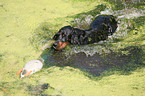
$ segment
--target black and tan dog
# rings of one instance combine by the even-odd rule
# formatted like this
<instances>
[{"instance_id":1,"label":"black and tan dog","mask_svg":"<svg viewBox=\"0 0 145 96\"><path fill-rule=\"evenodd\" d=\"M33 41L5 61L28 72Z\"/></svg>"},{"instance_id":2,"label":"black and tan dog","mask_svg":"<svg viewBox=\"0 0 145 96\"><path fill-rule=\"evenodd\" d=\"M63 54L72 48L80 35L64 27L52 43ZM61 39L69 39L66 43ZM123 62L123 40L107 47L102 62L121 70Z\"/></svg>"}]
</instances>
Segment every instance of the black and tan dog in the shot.
<instances>
[{"instance_id":1,"label":"black and tan dog","mask_svg":"<svg viewBox=\"0 0 145 96\"><path fill-rule=\"evenodd\" d=\"M110 15L101 15L97 17L96 18L90 25L90 28L87 30L83 30L76 28L74 28L70 26L65 26L60 29L59 32L54 35L53 39L56 40L54 44L53 43L53 48L57 50L61 50L62 49L68 44L76 44L81 45L90 44L96 42L98 42L102 40L106 40L107 39L109 35L111 35L116 31L117 25L117 21L116 21L114 16Z\"/></svg>"}]
</instances>

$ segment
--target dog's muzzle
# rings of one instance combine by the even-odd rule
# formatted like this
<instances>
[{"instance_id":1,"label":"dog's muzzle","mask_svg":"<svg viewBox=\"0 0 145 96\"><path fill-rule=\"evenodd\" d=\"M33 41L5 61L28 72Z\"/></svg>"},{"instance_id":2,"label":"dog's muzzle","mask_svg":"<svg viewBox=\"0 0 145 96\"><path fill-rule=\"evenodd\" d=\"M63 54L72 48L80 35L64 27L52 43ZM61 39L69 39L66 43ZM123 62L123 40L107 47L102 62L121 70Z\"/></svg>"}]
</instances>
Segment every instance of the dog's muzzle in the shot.
<instances>
[{"instance_id":1,"label":"dog's muzzle","mask_svg":"<svg viewBox=\"0 0 145 96\"><path fill-rule=\"evenodd\" d=\"M55 42L52 46L55 50L63 50L61 49L66 48L64 47L68 44L70 44L70 42L66 42L56 41Z\"/></svg>"}]
</instances>

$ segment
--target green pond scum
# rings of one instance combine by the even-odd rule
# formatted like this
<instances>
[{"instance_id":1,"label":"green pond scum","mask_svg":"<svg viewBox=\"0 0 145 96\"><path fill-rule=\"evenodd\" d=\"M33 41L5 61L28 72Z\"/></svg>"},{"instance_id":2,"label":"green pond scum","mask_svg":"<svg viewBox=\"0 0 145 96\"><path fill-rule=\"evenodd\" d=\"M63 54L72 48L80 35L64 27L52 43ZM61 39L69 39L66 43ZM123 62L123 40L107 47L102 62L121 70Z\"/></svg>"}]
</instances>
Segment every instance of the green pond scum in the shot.
<instances>
[{"instance_id":1,"label":"green pond scum","mask_svg":"<svg viewBox=\"0 0 145 96\"><path fill-rule=\"evenodd\" d=\"M56 0L58 1L52 0L0 0L0 96L145 96L145 4L144 0ZM93 21L100 13L101 15L105 14L114 15L118 21L118 27L115 33L105 41L93 44L80 46L76 45L69 45L61 51L55 51L50 48L53 41L52 40L53 35L63 26L69 25L83 29L87 29L92 20ZM39 59L42 58L47 58L44 64L44 66L40 71L33 74L24 78L20 78L17 74L18 70L23 68L28 61L35 59Z\"/></svg>"}]
</instances>

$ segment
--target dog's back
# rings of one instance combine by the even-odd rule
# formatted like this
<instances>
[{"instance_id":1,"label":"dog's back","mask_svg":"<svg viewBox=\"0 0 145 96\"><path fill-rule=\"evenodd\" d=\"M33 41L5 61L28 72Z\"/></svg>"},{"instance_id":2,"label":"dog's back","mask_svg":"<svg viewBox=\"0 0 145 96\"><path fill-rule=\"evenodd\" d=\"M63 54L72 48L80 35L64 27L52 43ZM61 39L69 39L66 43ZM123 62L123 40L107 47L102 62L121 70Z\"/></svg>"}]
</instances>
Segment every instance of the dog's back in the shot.
<instances>
[{"instance_id":1,"label":"dog's back","mask_svg":"<svg viewBox=\"0 0 145 96\"><path fill-rule=\"evenodd\" d=\"M116 21L114 16L110 15L101 15L97 17L90 25L90 29L86 30L82 30L77 28L74 28L70 26L65 26L60 29L59 32L54 35L53 39L57 41L53 44L53 48L57 48L58 45L61 44L68 42L72 44L76 44L81 45L88 44L101 41L101 40L105 40L107 39L109 35L111 35L116 31L117 25L117 21ZM63 43L58 43L61 42Z\"/></svg>"},{"instance_id":2,"label":"dog's back","mask_svg":"<svg viewBox=\"0 0 145 96\"><path fill-rule=\"evenodd\" d=\"M90 29L86 30L86 34L87 33L90 35L88 37L92 39L88 42L91 43L98 42L102 40L106 40L107 39L109 35L111 35L116 31L117 25L117 21L116 21L114 16L110 15L101 15L97 17L90 25Z\"/></svg>"},{"instance_id":3,"label":"dog's back","mask_svg":"<svg viewBox=\"0 0 145 96\"><path fill-rule=\"evenodd\" d=\"M90 27L93 29L97 29L95 30L101 31L108 30L108 32L113 33L111 35L114 33L117 27L117 21L116 21L114 16L112 15L101 15L97 17L96 17L94 21L90 24Z\"/></svg>"}]
</instances>

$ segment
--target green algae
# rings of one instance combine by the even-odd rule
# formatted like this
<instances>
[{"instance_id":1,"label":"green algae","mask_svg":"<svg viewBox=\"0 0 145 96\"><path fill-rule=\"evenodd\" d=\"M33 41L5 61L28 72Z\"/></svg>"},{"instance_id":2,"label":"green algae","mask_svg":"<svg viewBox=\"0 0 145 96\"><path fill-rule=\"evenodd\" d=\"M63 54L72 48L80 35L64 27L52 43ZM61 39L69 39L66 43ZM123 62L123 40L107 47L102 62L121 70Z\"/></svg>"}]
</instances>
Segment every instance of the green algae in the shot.
<instances>
[{"instance_id":1,"label":"green algae","mask_svg":"<svg viewBox=\"0 0 145 96\"><path fill-rule=\"evenodd\" d=\"M69 25L73 19L81 15L75 15L77 14L84 13L88 11L92 10L101 3L107 4L110 6L114 6L107 2L101 1L103 0L98 1L92 0L91 1L85 0L77 0L73 1L63 0L57 0L57 2L52 0L43 0L39 1L29 0L1 0L0 5L0 38L0 44L1 48L0 53L0 94L3 96L11 95L9 96L31 96L31 94L35 88L35 86L40 85L46 83L50 84L51 88L45 89L41 95L53 95L76 96L93 96L96 94L99 96L110 96L114 95L121 96L125 95L130 96L143 96L145 88L144 83L145 75L144 77L145 71L143 66L131 69L131 68L126 66L122 68L126 73L129 69L131 74L122 74L125 72L119 70L109 69L111 70L106 72L102 73L101 72L102 76L95 76L91 75L87 72L78 68L67 66L63 67L55 66L50 65L56 62L50 62L48 59L49 66L44 68L39 72L25 78L21 80L16 74L19 69L23 68L26 63L30 60L39 58L39 57L43 52L35 49L30 39L34 36L34 46L36 43L38 48L43 46L43 43L37 41L45 39L49 40L62 26ZM115 52L121 51L119 49L129 48L128 46L140 46L143 54L145 51L145 39L144 32L145 24L140 21L144 21L144 17L133 20L135 23L135 29L131 30L129 35L126 36L122 41L110 43ZM35 37L39 32L43 34L37 40ZM129 54L129 50L122 50L122 54ZM47 54L52 54L50 49ZM145 60L145 56L143 56L141 60ZM131 61L129 64L131 65L135 63ZM32 89L28 90L29 85ZM48 38L43 35L46 34ZM142 61L144 65L145 61ZM110 9L111 7L106 6Z\"/></svg>"}]
</instances>

